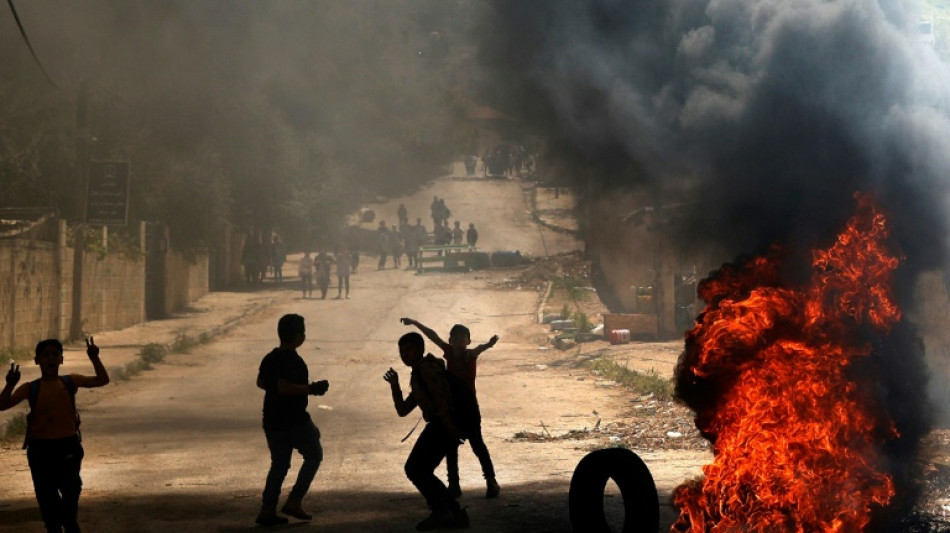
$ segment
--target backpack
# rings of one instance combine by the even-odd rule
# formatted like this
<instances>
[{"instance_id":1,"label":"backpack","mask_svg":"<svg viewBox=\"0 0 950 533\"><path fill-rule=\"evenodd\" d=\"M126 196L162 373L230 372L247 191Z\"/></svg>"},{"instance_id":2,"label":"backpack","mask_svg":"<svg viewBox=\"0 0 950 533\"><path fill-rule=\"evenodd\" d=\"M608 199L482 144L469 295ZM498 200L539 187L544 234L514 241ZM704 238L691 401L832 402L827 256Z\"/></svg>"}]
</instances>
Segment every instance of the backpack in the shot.
<instances>
[{"instance_id":1,"label":"backpack","mask_svg":"<svg viewBox=\"0 0 950 533\"><path fill-rule=\"evenodd\" d=\"M450 396L450 411L449 415L454 425L460 432L462 437L466 439L477 432L481 418L475 394L462 379L446 371L444 360L435 357L429 354L422 364L433 365L437 379L445 382L447 391ZM425 379L418 380L425 395L433 396Z\"/></svg>"},{"instance_id":2,"label":"backpack","mask_svg":"<svg viewBox=\"0 0 950 533\"><path fill-rule=\"evenodd\" d=\"M31 410L27 417L27 424L26 433L22 449L28 449L33 414L39 393L40 378L30 382L28 400ZM80 429L81 420L76 406L75 399L77 388L68 374L63 376L59 376L65 386L70 397L75 417L77 436L81 443L81 434Z\"/></svg>"}]
</instances>

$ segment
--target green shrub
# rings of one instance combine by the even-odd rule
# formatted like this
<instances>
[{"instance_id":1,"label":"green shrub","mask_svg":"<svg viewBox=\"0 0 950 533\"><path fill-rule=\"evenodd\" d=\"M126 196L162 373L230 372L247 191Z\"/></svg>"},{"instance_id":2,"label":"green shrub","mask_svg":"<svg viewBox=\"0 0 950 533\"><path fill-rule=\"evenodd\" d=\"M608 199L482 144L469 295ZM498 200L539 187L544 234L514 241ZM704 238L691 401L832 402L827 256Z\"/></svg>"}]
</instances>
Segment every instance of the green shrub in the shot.
<instances>
[{"instance_id":1,"label":"green shrub","mask_svg":"<svg viewBox=\"0 0 950 533\"><path fill-rule=\"evenodd\" d=\"M589 332L593 327L593 325L586 314L587 313L579 312L574 315L573 319L577 329L584 333Z\"/></svg>"},{"instance_id":2,"label":"green shrub","mask_svg":"<svg viewBox=\"0 0 950 533\"><path fill-rule=\"evenodd\" d=\"M562 320L567 320L571 319L572 313L571 309L569 305L570 304L565 303L562 308L561 311L560 315Z\"/></svg>"},{"instance_id":3,"label":"green shrub","mask_svg":"<svg viewBox=\"0 0 950 533\"><path fill-rule=\"evenodd\" d=\"M199 343L187 335L179 334L171 345L170 350L171 353L188 353L193 348L199 344Z\"/></svg>"},{"instance_id":4,"label":"green shrub","mask_svg":"<svg viewBox=\"0 0 950 533\"><path fill-rule=\"evenodd\" d=\"M653 394L659 399L672 399L673 386L671 380L662 378L652 368L648 373L643 373L630 369L625 365L621 365L609 358L597 358L588 363L590 368L599 375L616 382L626 389L637 394Z\"/></svg>"},{"instance_id":5,"label":"green shrub","mask_svg":"<svg viewBox=\"0 0 950 533\"><path fill-rule=\"evenodd\" d=\"M7 421L3 429L2 439L9 442L23 439L26 433L27 421L27 413L19 413Z\"/></svg>"},{"instance_id":6,"label":"green shrub","mask_svg":"<svg viewBox=\"0 0 950 533\"><path fill-rule=\"evenodd\" d=\"M168 348L164 345L156 343L150 343L143 346L139 354L141 359L149 363L157 363L162 361L168 353Z\"/></svg>"},{"instance_id":7,"label":"green shrub","mask_svg":"<svg viewBox=\"0 0 950 533\"><path fill-rule=\"evenodd\" d=\"M7 363L11 360L18 361L24 361L33 359L35 352L29 348L23 347L18 347L14 348L11 348L0 350L0 362Z\"/></svg>"}]
</instances>

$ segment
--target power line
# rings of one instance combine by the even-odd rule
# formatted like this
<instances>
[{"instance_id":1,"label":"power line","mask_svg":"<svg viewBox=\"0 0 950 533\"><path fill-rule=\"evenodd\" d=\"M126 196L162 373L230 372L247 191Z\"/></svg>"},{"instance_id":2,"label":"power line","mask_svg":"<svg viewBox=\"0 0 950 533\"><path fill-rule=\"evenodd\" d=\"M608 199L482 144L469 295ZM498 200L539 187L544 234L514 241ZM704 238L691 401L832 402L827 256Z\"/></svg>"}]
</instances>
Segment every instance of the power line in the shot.
<instances>
[{"instance_id":1,"label":"power line","mask_svg":"<svg viewBox=\"0 0 950 533\"><path fill-rule=\"evenodd\" d=\"M39 67L45 76L48 82L55 88L59 90L63 90L55 83L54 83L50 76L35 52L23 26L14 5L13 0L8 0L9 7L19 29L21 35L35 62Z\"/></svg>"}]
</instances>

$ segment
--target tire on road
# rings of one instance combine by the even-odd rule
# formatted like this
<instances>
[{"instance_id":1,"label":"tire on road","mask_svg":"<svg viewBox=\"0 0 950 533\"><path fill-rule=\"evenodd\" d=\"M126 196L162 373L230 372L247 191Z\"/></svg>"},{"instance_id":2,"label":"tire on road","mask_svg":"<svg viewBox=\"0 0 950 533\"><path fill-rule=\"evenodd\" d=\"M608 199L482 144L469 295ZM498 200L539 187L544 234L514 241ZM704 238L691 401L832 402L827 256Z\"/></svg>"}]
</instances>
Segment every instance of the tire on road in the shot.
<instances>
[{"instance_id":1,"label":"tire on road","mask_svg":"<svg viewBox=\"0 0 950 533\"><path fill-rule=\"evenodd\" d=\"M620 448L610 448L591 452L580 461L573 474L569 491L569 509L572 528L575 533L598 533L610 531L604 511L604 493L608 479L613 479L621 493L624 509L623 533L655 533L659 526L659 499L654 480L645 463L632 451Z\"/></svg>"}]
</instances>

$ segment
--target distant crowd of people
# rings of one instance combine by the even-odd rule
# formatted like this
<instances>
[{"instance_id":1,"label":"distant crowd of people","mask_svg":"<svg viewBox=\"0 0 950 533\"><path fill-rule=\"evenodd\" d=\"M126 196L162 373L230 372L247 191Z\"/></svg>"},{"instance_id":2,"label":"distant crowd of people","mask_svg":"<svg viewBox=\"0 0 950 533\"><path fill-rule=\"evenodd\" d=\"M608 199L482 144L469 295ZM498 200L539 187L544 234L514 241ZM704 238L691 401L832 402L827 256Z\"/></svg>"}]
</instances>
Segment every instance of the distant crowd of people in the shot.
<instances>
[{"instance_id":1,"label":"distant crowd of people","mask_svg":"<svg viewBox=\"0 0 950 533\"><path fill-rule=\"evenodd\" d=\"M402 256L405 255L408 263L406 268L418 268L420 265L422 245L428 244L430 235L423 224L421 218L417 218L414 224L410 225L407 209L404 204L400 204L397 210L398 226L394 224L389 227L385 221L380 221L377 230L377 252L379 257L378 270L386 268L387 259L392 258L392 268L400 268L402 264ZM453 228L448 225L452 213L445 203L445 199L435 196L429 207L433 224L431 239L432 244L442 246L451 245L476 247L479 235L474 223L470 223L467 230L462 229L461 222L456 220Z\"/></svg>"},{"instance_id":2,"label":"distant crowd of people","mask_svg":"<svg viewBox=\"0 0 950 533\"><path fill-rule=\"evenodd\" d=\"M392 260L392 268L402 268L404 256L406 261L406 269L420 268L422 247L427 244L476 247L480 235L473 222L465 230L457 219L450 227L451 210L446 206L445 199L434 196L430 207L430 214L434 225L431 234L423 224L422 218L416 218L414 223L410 225L407 207L400 203L396 213L399 223L389 225L383 220L379 221L376 233L376 251L378 255L378 271L387 268L387 261ZM322 300L326 298L331 287L331 282L335 276L338 290L336 298L350 298L350 277L357 272L360 256L357 247L339 246L332 253L325 249L319 249L316 254L306 250L297 267L303 298L312 298L315 284ZM279 235L273 235L269 238L249 233L242 251L241 258L246 283L250 286L261 284L271 273L275 282L283 283L283 269L287 259L287 247Z\"/></svg>"},{"instance_id":3,"label":"distant crowd of people","mask_svg":"<svg viewBox=\"0 0 950 533\"><path fill-rule=\"evenodd\" d=\"M484 176L511 176L526 172L533 172L533 159L522 145L501 144L486 150L482 156L482 167ZM468 174L473 174L475 169L471 169Z\"/></svg>"},{"instance_id":4,"label":"distant crowd of people","mask_svg":"<svg viewBox=\"0 0 950 533\"><path fill-rule=\"evenodd\" d=\"M332 256L323 249L319 250L316 256L311 257L311 251L306 251L298 266L298 274L302 283L302 298L312 298L314 278L321 294L321 299L325 299L329 290L332 270L335 270L338 284L337 299L350 297L350 276L358 269L359 253L346 247L337 249Z\"/></svg>"},{"instance_id":5,"label":"distant crowd of people","mask_svg":"<svg viewBox=\"0 0 950 533\"><path fill-rule=\"evenodd\" d=\"M251 233L246 239L241 255L241 262L244 269L245 282L249 285L255 285L261 283L266 277L268 273L272 271L275 281L283 282L283 266L287 258L287 249L279 235L275 235L269 240Z\"/></svg>"}]
</instances>

